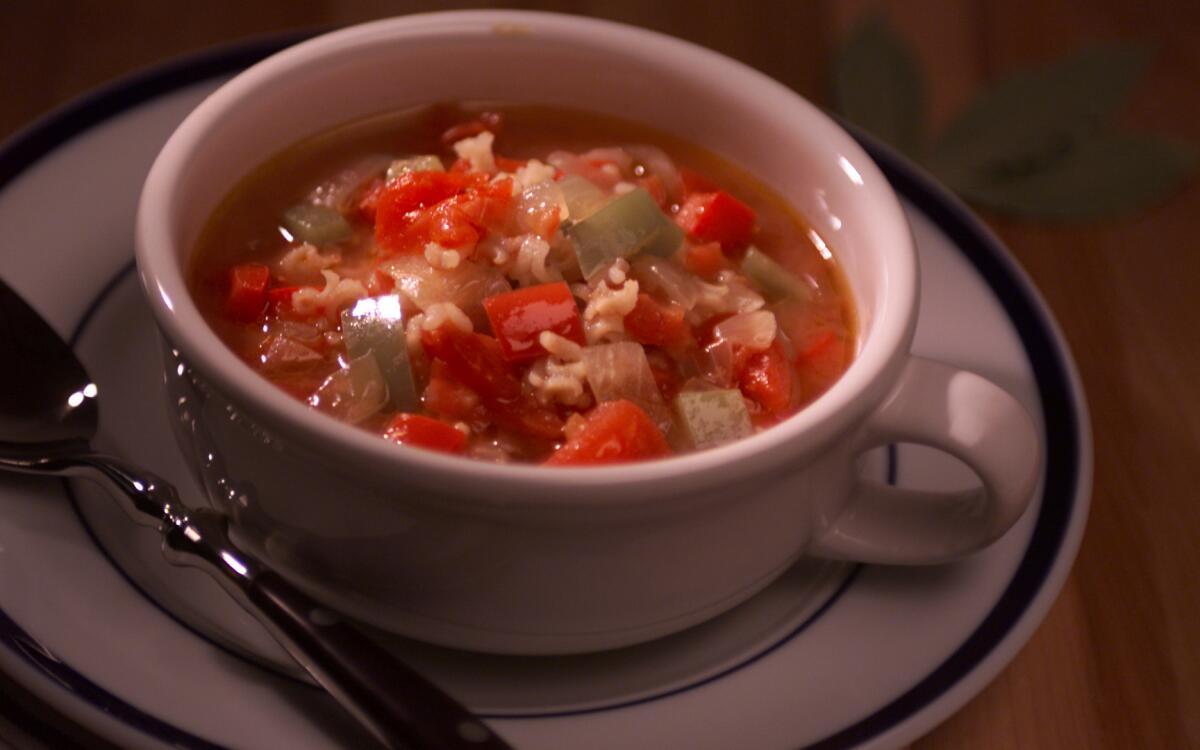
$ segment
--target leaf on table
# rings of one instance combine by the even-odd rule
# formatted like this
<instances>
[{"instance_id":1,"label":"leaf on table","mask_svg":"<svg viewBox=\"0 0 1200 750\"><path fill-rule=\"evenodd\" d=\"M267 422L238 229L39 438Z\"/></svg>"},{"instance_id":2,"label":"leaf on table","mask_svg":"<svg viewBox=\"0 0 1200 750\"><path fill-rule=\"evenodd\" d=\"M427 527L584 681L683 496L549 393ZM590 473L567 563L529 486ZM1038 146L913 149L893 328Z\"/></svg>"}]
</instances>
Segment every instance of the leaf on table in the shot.
<instances>
[{"instance_id":1,"label":"leaf on table","mask_svg":"<svg viewBox=\"0 0 1200 750\"><path fill-rule=\"evenodd\" d=\"M1188 180L1197 164L1196 152L1187 145L1154 135L1112 132L1101 132L1090 136L1038 171L1023 175L973 183L960 189L964 199L997 211L1029 218L1072 219L1091 219L1114 216L1150 206L1164 199Z\"/></svg>"},{"instance_id":2,"label":"leaf on table","mask_svg":"<svg viewBox=\"0 0 1200 750\"><path fill-rule=\"evenodd\" d=\"M882 17L876 16L860 21L837 51L833 69L832 92L835 109L846 118L907 154L919 154L922 144L923 87L921 75L914 54L908 45L893 32Z\"/></svg>"},{"instance_id":3,"label":"leaf on table","mask_svg":"<svg viewBox=\"0 0 1200 750\"><path fill-rule=\"evenodd\" d=\"M953 189L968 189L973 181L1032 173L1044 166L1061 160L1077 141L1098 130L1106 118L1126 99L1132 86L1149 61L1149 51L1145 46L1125 44L1094 47L1045 66L1010 75L979 94L936 140L925 165Z\"/></svg>"}]
</instances>

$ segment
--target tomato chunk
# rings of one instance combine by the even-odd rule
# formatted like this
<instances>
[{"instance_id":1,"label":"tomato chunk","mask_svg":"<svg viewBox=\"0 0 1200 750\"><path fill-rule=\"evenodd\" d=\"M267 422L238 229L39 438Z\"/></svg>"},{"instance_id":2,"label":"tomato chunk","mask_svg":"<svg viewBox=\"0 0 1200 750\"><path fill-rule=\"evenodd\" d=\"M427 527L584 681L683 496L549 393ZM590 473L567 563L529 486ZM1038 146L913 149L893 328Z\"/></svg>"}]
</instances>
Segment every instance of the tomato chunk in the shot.
<instances>
[{"instance_id":1,"label":"tomato chunk","mask_svg":"<svg viewBox=\"0 0 1200 750\"><path fill-rule=\"evenodd\" d=\"M693 238L701 242L719 242L724 250L736 249L748 243L757 216L751 208L724 191L705 193L693 193L687 197L675 218L676 222Z\"/></svg>"},{"instance_id":2,"label":"tomato chunk","mask_svg":"<svg viewBox=\"0 0 1200 750\"><path fill-rule=\"evenodd\" d=\"M451 199L452 203L473 226L483 230L495 230L502 229L507 220L509 210L514 200L512 178L506 178L493 182L483 180L466 188L463 192Z\"/></svg>"},{"instance_id":3,"label":"tomato chunk","mask_svg":"<svg viewBox=\"0 0 1200 750\"><path fill-rule=\"evenodd\" d=\"M815 398L829 388L845 369L849 357L848 342L832 329L814 331L802 345L795 362L802 397L807 401Z\"/></svg>"},{"instance_id":4,"label":"tomato chunk","mask_svg":"<svg viewBox=\"0 0 1200 750\"><path fill-rule=\"evenodd\" d=\"M624 318L625 330L634 340L642 344L670 348L682 346L690 341L690 328L684 319L685 313L683 307L673 302L661 303L648 294L640 291L634 308Z\"/></svg>"},{"instance_id":5,"label":"tomato chunk","mask_svg":"<svg viewBox=\"0 0 1200 750\"><path fill-rule=\"evenodd\" d=\"M582 320L574 296L565 282L552 282L491 296L483 300L483 306L505 357L510 362L524 361L536 358L547 353L538 340L541 332L550 331L582 345L586 345Z\"/></svg>"},{"instance_id":6,"label":"tomato chunk","mask_svg":"<svg viewBox=\"0 0 1200 750\"><path fill-rule=\"evenodd\" d=\"M421 252L426 241L439 241L434 236L448 240L462 236L462 226L470 224L465 215L460 217L447 210L440 215L431 215L425 211L460 193L468 184L468 178L461 174L426 171L414 171L406 174L380 191L375 202L375 236L379 245L396 252ZM419 224L418 229L413 231L414 224Z\"/></svg>"},{"instance_id":7,"label":"tomato chunk","mask_svg":"<svg viewBox=\"0 0 1200 750\"><path fill-rule=\"evenodd\" d=\"M779 414L787 410L791 405L793 370L780 342L776 339L766 351L750 353L739 375L738 382L743 394L753 400L769 414Z\"/></svg>"},{"instance_id":8,"label":"tomato chunk","mask_svg":"<svg viewBox=\"0 0 1200 750\"><path fill-rule=\"evenodd\" d=\"M560 448L547 459L546 465L599 465L655 458L670 455L671 450L664 436L644 410L626 399L601 403L589 413L583 426Z\"/></svg>"},{"instance_id":9,"label":"tomato chunk","mask_svg":"<svg viewBox=\"0 0 1200 750\"><path fill-rule=\"evenodd\" d=\"M719 242L709 242L700 244L690 245L685 251L683 257L684 266L693 273L702 277L711 279L728 265Z\"/></svg>"},{"instance_id":10,"label":"tomato chunk","mask_svg":"<svg viewBox=\"0 0 1200 750\"><path fill-rule=\"evenodd\" d=\"M253 322L261 316L267 304L267 289L270 279L270 272L268 266L258 263L246 263L231 267L229 274L229 284L225 302L225 311L228 316L236 321L246 323Z\"/></svg>"},{"instance_id":11,"label":"tomato chunk","mask_svg":"<svg viewBox=\"0 0 1200 750\"><path fill-rule=\"evenodd\" d=\"M418 446L427 449L449 453L461 453L466 448L467 437L463 432L452 426L440 421L426 416L408 413L398 413L386 426L383 433L385 438L399 444Z\"/></svg>"},{"instance_id":12,"label":"tomato chunk","mask_svg":"<svg viewBox=\"0 0 1200 750\"><path fill-rule=\"evenodd\" d=\"M452 324L447 323L431 331L423 331L422 342L432 357L442 360L451 376L484 398L491 400L514 400L520 396L521 390L520 382L510 369L499 342L493 337L478 333L462 331Z\"/></svg>"},{"instance_id":13,"label":"tomato chunk","mask_svg":"<svg viewBox=\"0 0 1200 750\"><path fill-rule=\"evenodd\" d=\"M513 402L493 401L488 403L488 416L497 425L524 435L546 441L554 441L562 438L565 423L555 410L539 403L533 397L526 397Z\"/></svg>"}]
</instances>

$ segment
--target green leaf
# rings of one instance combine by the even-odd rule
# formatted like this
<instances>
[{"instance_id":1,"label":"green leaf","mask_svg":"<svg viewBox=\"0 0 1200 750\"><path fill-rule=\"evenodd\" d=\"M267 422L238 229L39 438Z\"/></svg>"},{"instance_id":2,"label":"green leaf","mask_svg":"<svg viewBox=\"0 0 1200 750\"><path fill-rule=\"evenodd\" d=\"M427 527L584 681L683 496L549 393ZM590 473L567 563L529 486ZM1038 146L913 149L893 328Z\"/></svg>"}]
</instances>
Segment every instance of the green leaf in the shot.
<instances>
[{"instance_id":1,"label":"green leaf","mask_svg":"<svg viewBox=\"0 0 1200 750\"><path fill-rule=\"evenodd\" d=\"M864 20L857 25L837 52L833 67L832 94L835 109L847 119L908 154L917 155L922 147L923 84L914 54L905 42L894 34L884 19L876 16Z\"/></svg>"},{"instance_id":2,"label":"green leaf","mask_svg":"<svg viewBox=\"0 0 1200 750\"><path fill-rule=\"evenodd\" d=\"M955 190L982 177L986 179L1030 173L1061 158L1080 139L1099 129L1102 122L1122 103L1149 60L1149 49L1135 45L1113 45L1089 49L1052 64L1012 75L981 93L946 129L934 145L925 165Z\"/></svg>"},{"instance_id":3,"label":"green leaf","mask_svg":"<svg viewBox=\"0 0 1200 750\"><path fill-rule=\"evenodd\" d=\"M1026 175L973 184L960 191L965 199L998 211L1029 218L1080 219L1106 218L1148 207L1164 199L1190 178L1197 164L1196 152L1187 145L1158 136L1115 132L1102 132L1078 143L1063 156L1039 171Z\"/></svg>"}]
</instances>

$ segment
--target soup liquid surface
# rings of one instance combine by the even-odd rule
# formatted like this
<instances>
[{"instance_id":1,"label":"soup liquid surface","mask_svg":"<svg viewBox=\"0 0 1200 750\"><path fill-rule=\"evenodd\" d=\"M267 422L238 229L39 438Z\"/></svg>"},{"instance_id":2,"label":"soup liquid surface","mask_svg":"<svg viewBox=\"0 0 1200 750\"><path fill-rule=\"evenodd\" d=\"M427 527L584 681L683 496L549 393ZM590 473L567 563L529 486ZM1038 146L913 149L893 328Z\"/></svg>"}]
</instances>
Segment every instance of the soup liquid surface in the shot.
<instances>
[{"instance_id":1,"label":"soup liquid surface","mask_svg":"<svg viewBox=\"0 0 1200 750\"><path fill-rule=\"evenodd\" d=\"M487 460L587 464L642 460L721 444L776 424L822 394L847 367L855 349L855 313L841 272L825 245L782 199L748 173L701 148L640 125L589 113L540 107L440 105L368 118L310 138L281 152L238 183L208 221L192 256L188 280L200 310L221 339L250 367L308 405L399 443Z\"/></svg>"}]
</instances>

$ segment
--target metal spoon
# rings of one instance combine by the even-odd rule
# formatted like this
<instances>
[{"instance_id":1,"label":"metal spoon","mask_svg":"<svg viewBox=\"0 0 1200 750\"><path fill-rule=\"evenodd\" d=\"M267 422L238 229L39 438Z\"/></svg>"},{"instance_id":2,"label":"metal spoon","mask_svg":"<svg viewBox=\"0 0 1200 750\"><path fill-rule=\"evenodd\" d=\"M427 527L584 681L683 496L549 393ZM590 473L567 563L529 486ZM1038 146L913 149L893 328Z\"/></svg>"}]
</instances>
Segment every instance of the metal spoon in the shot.
<instances>
[{"instance_id":1,"label":"metal spoon","mask_svg":"<svg viewBox=\"0 0 1200 750\"><path fill-rule=\"evenodd\" d=\"M129 516L137 523L158 528L163 537L163 554L171 564L200 568L210 575L273 635L295 660L351 714L388 747L427 750L512 750L507 744L458 703L345 622L296 589L261 561L236 548L228 535L225 516L209 508L189 508L180 501L175 488L156 475L121 460L93 452L89 444L98 424L97 388L64 340L1 279L0 282L0 471L87 478L107 484Z\"/></svg>"}]
</instances>

